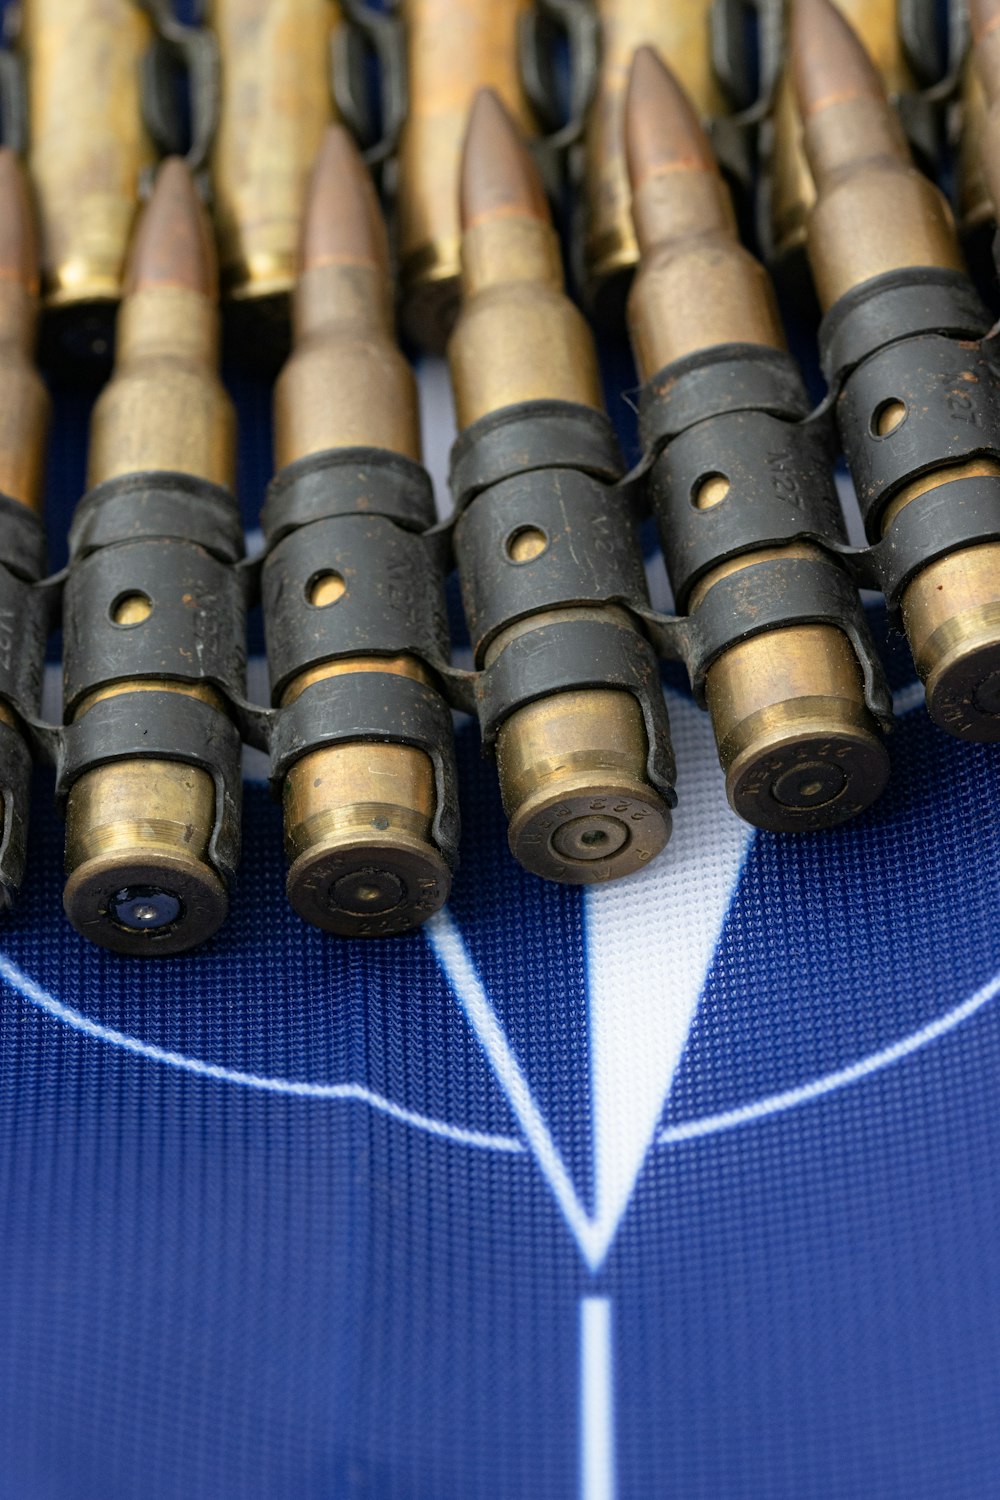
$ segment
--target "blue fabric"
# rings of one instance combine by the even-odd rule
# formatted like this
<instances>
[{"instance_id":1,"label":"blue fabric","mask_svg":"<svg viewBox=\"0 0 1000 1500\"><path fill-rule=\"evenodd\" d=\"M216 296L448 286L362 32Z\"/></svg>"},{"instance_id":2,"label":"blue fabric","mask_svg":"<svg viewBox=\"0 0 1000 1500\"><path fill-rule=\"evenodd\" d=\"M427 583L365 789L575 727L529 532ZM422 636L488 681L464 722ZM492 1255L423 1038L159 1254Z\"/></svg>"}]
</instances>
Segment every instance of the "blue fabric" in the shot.
<instances>
[{"instance_id":1,"label":"blue fabric","mask_svg":"<svg viewBox=\"0 0 1000 1500\"><path fill-rule=\"evenodd\" d=\"M344 943L304 927L284 903L280 814L259 783L246 786L244 866L227 926L200 954L151 965L120 958L84 944L61 915L62 835L47 775L37 776L28 875L19 905L0 931L0 1500L778 1500L979 1500L1000 1490L1000 995L998 749L957 744L928 724L907 652L874 614L900 711L889 791L865 817L840 830L797 839L747 833L730 819L705 720L666 673L681 769L675 839L655 871L594 896L541 884L510 860L492 766L481 760L471 724L458 733L464 824L462 861L449 911L426 932L390 942ZM89 397L61 390L51 450L48 518L55 564L83 478ZM229 372L241 417L240 486L250 528L270 472L269 392ZM631 381L620 358L608 365L614 391Z\"/></svg>"}]
</instances>

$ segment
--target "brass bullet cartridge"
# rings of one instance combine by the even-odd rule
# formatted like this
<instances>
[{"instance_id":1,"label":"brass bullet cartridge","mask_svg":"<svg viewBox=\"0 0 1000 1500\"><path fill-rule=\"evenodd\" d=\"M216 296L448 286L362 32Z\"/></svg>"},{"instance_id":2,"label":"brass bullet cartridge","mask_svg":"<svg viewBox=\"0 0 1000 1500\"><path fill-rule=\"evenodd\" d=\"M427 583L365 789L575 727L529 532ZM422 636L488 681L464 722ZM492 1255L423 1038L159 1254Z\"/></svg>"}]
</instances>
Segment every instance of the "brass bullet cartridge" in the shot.
<instances>
[{"instance_id":1,"label":"brass bullet cartridge","mask_svg":"<svg viewBox=\"0 0 1000 1500\"><path fill-rule=\"evenodd\" d=\"M31 673L40 682L45 631L31 632L17 600L25 585L10 581L8 567L24 577L39 576L45 546L40 524L45 443L49 417L49 397L33 362L38 306L39 274L36 230L24 174L14 153L0 148L0 511L10 502L40 519L33 529L37 567L26 567L11 546L11 516L4 513L0 549L3 565L0 581L0 656L5 688L13 659L36 652ZM9 861L10 830L6 827L7 811L0 807L0 846L4 851L0 905L6 905L21 874L17 861L23 858L23 849L12 867ZM12 750L20 761L27 759L0 736L0 785L14 799ZM0 701L0 724L17 731L17 714L5 698ZM12 810L22 821L27 817L26 805ZM22 708L37 709L37 703L24 703Z\"/></svg>"},{"instance_id":2,"label":"brass bullet cartridge","mask_svg":"<svg viewBox=\"0 0 1000 1500\"><path fill-rule=\"evenodd\" d=\"M212 158L212 178L223 295L232 301L232 314L249 337L287 345L289 300L295 278L301 206L308 176L326 126L335 115L331 87L331 48L342 17L336 0L212 0L210 16L219 44L222 82L219 117Z\"/></svg>"},{"instance_id":3,"label":"brass bullet cartridge","mask_svg":"<svg viewBox=\"0 0 1000 1500\"><path fill-rule=\"evenodd\" d=\"M273 687L283 712L323 683L353 679L393 700L413 683L433 688L433 673L418 655L395 650L383 624L370 629L371 654L333 654L337 626L350 633L350 606L363 611L364 573L388 555L393 577L375 581L417 618L426 599L432 615L444 619L443 578L435 575L421 537L404 532L381 510L380 476L419 465L420 435L414 374L394 342L392 293L385 228L369 174L344 127L330 126L324 136L306 200L293 309L293 350L277 382L273 404L278 483L290 495L293 475L312 483L320 470L335 487L338 461L366 477L362 510L335 504L285 537L283 522L264 569L264 608ZM357 738L306 751L287 769L283 791L288 900L305 921L344 936L381 936L410 930L439 908L450 889L450 869L432 837L438 793L430 755L416 745ZM279 620L290 587L303 591L317 623L308 627L308 664L289 676L275 659ZM283 557L292 541L307 564L303 577ZM315 642L328 620L335 636L326 637L330 660ZM449 741L451 716L440 702ZM388 649L378 654L380 629Z\"/></svg>"},{"instance_id":4,"label":"brass bullet cartridge","mask_svg":"<svg viewBox=\"0 0 1000 1500\"><path fill-rule=\"evenodd\" d=\"M995 209L983 159L984 138L986 130L986 101L975 58L970 54L963 70L961 93L961 131L958 143L956 195L957 199L957 214L962 240L970 264L989 263L989 245L996 223Z\"/></svg>"},{"instance_id":5,"label":"brass bullet cartridge","mask_svg":"<svg viewBox=\"0 0 1000 1500\"><path fill-rule=\"evenodd\" d=\"M1000 739L1000 546L992 541L962 546L953 540L969 507L995 504L1000 480L996 417L990 409L996 379L979 365L977 337L987 325L966 278L951 215L943 196L913 164L898 120L888 103L880 77L854 32L828 0L797 0L792 29L792 61L808 159L818 194L808 222L808 257L825 319L828 347L860 339L837 404L841 435L856 480L870 541L888 538L896 550L924 536L937 557L906 576L900 612L932 718L943 728L966 739ZM880 300L889 297L898 311L880 313L885 332L875 322Z\"/></svg>"},{"instance_id":6,"label":"brass bullet cartridge","mask_svg":"<svg viewBox=\"0 0 1000 1500\"><path fill-rule=\"evenodd\" d=\"M93 412L89 464L90 489L137 476L154 480L164 475L228 488L234 476L234 413L217 375L218 325L215 255L204 213L186 165L173 157L162 165L132 242L118 321L115 369ZM129 954L180 953L211 936L229 907L226 887L209 857L216 816L216 789L209 771L182 759L128 757L84 771L70 786L67 803L65 911L76 929L97 943ZM204 680L167 677L152 671L142 677L106 680L93 690L66 691L65 716L76 726L109 700L167 692L177 696L181 714L185 695L225 714L221 692ZM164 584L163 602L128 587L108 605L112 626L124 632L155 623L158 608L176 607L197 617L198 650L211 651L213 638L227 626L203 614L203 602L188 593L173 602ZM71 654L88 647L73 617L73 566L65 598L66 675ZM86 556L84 569L106 554L128 552L128 539ZM218 609L229 609L232 601L217 600ZM153 558L153 576L164 565ZM143 536L138 511L135 532Z\"/></svg>"},{"instance_id":7,"label":"brass bullet cartridge","mask_svg":"<svg viewBox=\"0 0 1000 1500\"><path fill-rule=\"evenodd\" d=\"M44 455L49 413L49 397L33 362L38 306L39 280L37 236L26 180L15 154L0 147L0 492L36 514L41 513Z\"/></svg>"},{"instance_id":8,"label":"brass bullet cartridge","mask_svg":"<svg viewBox=\"0 0 1000 1500\"><path fill-rule=\"evenodd\" d=\"M588 112L584 136L585 260L589 298L593 299L606 284L632 272L639 256L632 221L624 138L624 101L631 59L641 45L651 45L679 76L700 119L713 119L727 110L728 104L713 68L711 22L714 0L689 0L685 5L667 5L658 0L596 0L601 27L600 64L595 92Z\"/></svg>"},{"instance_id":9,"label":"brass bullet cartridge","mask_svg":"<svg viewBox=\"0 0 1000 1500\"><path fill-rule=\"evenodd\" d=\"M405 30L410 109L399 143L397 200L400 270L405 331L423 348L442 352L458 309L460 276L459 169L463 136L469 107L480 86L495 89L523 130L532 131L533 123L518 71L517 29L532 0L402 0L401 13Z\"/></svg>"},{"instance_id":10,"label":"brass bullet cartridge","mask_svg":"<svg viewBox=\"0 0 1000 1500\"><path fill-rule=\"evenodd\" d=\"M135 0L21 0L20 40L27 66L28 115L28 167L38 203L46 341L74 363L109 361L114 310L121 293L126 253L139 198L141 176L155 156L144 126L140 98L140 66L152 34L149 20Z\"/></svg>"},{"instance_id":11,"label":"brass bullet cartridge","mask_svg":"<svg viewBox=\"0 0 1000 1500\"><path fill-rule=\"evenodd\" d=\"M760 264L739 243L730 198L705 134L676 79L648 47L635 55L627 97L626 141L640 259L629 301L630 332L641 379L669 385L676 370L711 366L722 350L785 350L784 338L769 280ZM888 775L888 760L874 719L866 706L861 666L847 635L833 624L783 624L730 646L708 668L706 696L731 805L747 821L779 832L837 823L862 811L881 793ZM738 477L717 471L695 479L695 490L683 503L704 509L726 504L731 486L763 478L765 495L774 484L792 486L786 426L769 425L767 451L754 472ZM753 592L755 566L783 556L822 561L820 549L801 541L745 550L701 571L687 585L678 605L695 611L717 583L742 571L748 594ZM832 490L832 474L816 479ZM663 536L668 558L672 537ZM722 435L714 443L715 465ZM800 507L810 497L796 495ZM669 528L669 512L660 525Z\"/></svg>"},{"instance_id":12,"label":"brass bullet cartridge","mask_svg":"<svg viewBox=\"0 0 1000 1500\"><path fill-rule=\"evenodd\" d=\"M773 259L778 262L804 251L807 219L816 193L802 141L802 125L790 72L787 66L778 84L773 113L773 146L770 154L769 177L770 244ZM917 86L903 47L898 0L835 0L838 8L857 32L892 98L911 93Z\"/></svg>"},{"instance_id":13,"label":"brass bullet cartridge","mask_svg":"<svg viewBox=\"0 0 1000 1500\"><path fill-rule=\"evenodd\" d=\"M593 340L581 315L564 293L560 254L540 180L514 123L495 93L483 90L476 96L466 135L461 174L463 304L447 350L462 442L487 418L539 410L538 403L562 403L587 417L603 411ZM638 699L627 691L596 687L554 691L516 709L501 723L496 743L498 771L513 855L533 873L571 884L603 881L632 872L653 858L668 840L671 823L667 802L648 777L649 738ZM574 562L588 557L595 573L601 573L601 548L633 544L623 515L599 534L585 516L575 526L568 492L573 466L552 456L558 475L550 529L534 521L529 510L546 499L541 489L524 509L527 520L501 539L505 562L476 542L491 524L506 526L502 483L484 488L463 511L456 527L456 549L477 664L487 670L557 651L544 644L557 624L584 633L589 622L619 627L613 634L638 649L643 645L634 617L622 606L583 604L572 598L558 607L502 610L491 631L475 628L481 578L494 562L536 572L505 573L501 588L530 588L565 548ZM563 630L560 650L571 648L570 631Z\"/></svg>"},{"instance_id":14,"label":"brass bullet cartridge","mask_svg":"<svg viewBox=\"0 0 1000 1500\"><path fill-rule=\"evenodd\" d=\"M973 47L966 69L964 89L964 115L959 164L960 208L964 226L973 231L981 224L994 224L996 217L995 206L1000 196L1000 6L992 0L969 0Z\"/></svg>"}]
</instances>

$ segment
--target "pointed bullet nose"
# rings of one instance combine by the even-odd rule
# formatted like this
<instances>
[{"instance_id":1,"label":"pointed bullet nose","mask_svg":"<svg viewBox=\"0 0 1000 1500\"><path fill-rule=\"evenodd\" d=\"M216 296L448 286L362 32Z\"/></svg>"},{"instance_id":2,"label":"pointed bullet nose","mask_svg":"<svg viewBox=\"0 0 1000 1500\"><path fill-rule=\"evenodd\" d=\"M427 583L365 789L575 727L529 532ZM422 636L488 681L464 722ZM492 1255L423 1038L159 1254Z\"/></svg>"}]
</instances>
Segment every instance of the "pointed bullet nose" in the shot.
<instances>
[{"instance_id":1,"label":"pointed bullet nose","mask_svg":"<svg viewBox=\"0 0 1000 1500\"><path fill-rule=\"evenodd\" d=\"M518 129L498 95L492 89L480 89L475 96L468 120L463 150L460 183L461 226L466 229L484 220L500 217L519 216L550 222L550 214L540 176Z\"/></svg>"},{"instance_id":2,"label":"pointed bullet nose","mask_svg":"<svg viewBox=\"0 0 1000 1500\"><path fill-rule=\"evenodd\" d=\"M794 83L802 119L807 120L829 105L864 98L886 101L886 94L881 79L865 48L846 19L829 0L795 0L792 11L790 56Z\"/></svg>"},{"instance_id":3,"label":"pointed bullet nose","mask_svg":"<svg viewBox=\"0 0 1000 1500\"><path fill-rule=\"evenodd\" d=\"M995 30L1000 24L1000 0L968 0L968 8L973 40L977 44L981 43L989 33Z\"/></svg>"},{"instance_id":4,"label":"pointed bullet nose","mask_svg":"<svg viewBox=\"0 0 1000 1500\"><path fill-rule=\"evenodd\" d=\"M716 172L717 165L707 137L685 91L654 49L644 45L634 55L630 71L625 108L625 139L627 163L633 191L637 192L648 179L664 172L683 168Z\"/></svg>"},{"instance_id":5,"label":"pointed bullet nose","mask_svg":"<svg viewBox=\"0 0 1000 1500\"><path fill-rule=\"evenodd\" d=\"M216 254L207 217L186 163L179 156L165 159L158 170L152 194L140 215L129 252L125 282L126 295L158 287L174 287L198 292L212 298L217 292Z\"/></svg>"},{"instance_id":6,"label":"pointed bullet nose","mask_svg":"<svg viewBox=\"0 0 1000 1500\"><path fill-rule=\"evenodd\" d=\"M0 148L0 280L16 282L35 295L38 290L38 253L36 223L25 173L15 153L7 148Z\"/></svg>"},{"instance_id":7,"label":"pointed bullet nose","mask_svg":"<svg viewBox=\"0 0 1000 1500\"><path fill-rule=\"evenodd\" d=\"M300 243L300 269L305 272L324 264L350 262L369 263L388 273L388 250L384 223L372 180L358 149L348 131L341 125L331 125L325 131L307 188Z\"/></svg>"}]
</instances>

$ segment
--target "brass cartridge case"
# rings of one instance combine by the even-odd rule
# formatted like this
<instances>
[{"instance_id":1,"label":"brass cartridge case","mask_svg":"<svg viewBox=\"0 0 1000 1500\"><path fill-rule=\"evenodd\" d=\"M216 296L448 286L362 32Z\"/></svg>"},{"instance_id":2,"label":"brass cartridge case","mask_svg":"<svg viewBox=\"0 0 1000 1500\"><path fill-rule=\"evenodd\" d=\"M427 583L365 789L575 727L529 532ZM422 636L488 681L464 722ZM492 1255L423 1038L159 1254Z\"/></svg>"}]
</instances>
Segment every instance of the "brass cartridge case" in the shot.
<instances>
[{"instance_id":1,"label":"brass cartridge case","mask_svg":"<svg viewBox=\"0 0 1000 1500\"><path fill-rule=\"evenodd\" d=\"M279 470L294 461L340 448L376 448L420 461L420 437L415 378L394 340L392 295L384 226L368 173L344 129L328 128L311 181L302 233L299 279L294 293L294 346L274 389L275 455ZM446 900L450 887L450 869L431 837L437 796L430 757L416 746L349 741L307 753L289 768L283 797L288 898L297 913L316 926L346 936L380 936L405 931L426 919ZM401 676L432 685L430 672L415 656L338 658L303 671L285 688L280 704L287 708L312 682L368 671ZM309 600L318 608L335 608L348 585L333 571L316 582Z\"/></svg>"},{"instance_id":2,"label":"brass cartridge case","mask_svg":"<svg viewBox=\"0 0 1000 1500\"><path fill-rule=\"evenodd\" d=\"M963 88L963 126L959 160L959 207L963 229L969 234L996 222L996 203L1000 200L1000 9L994 0L970 0L969 8L972 25L973 47L966 66Z\"/></svg>"},{"instance_id":3,"label":"brass cartridge case","mask_svg":"<svg viewBox=\"0 0 1000 1500\"><path fill-rule=\"evenodd\" d=\"M633 270L639 256L631 216L631 197L625 155L623 107L632 55L644 44L654 48L681 81L701 120L713 119L728 108L715 74L711 51L711 16L714 0L688 0L684 5L668 5L659 0L596 0L601 27L600 65L595 92L588 113L584 137L585 257L588 290L591 297L608 282Z\"/></svg>"},{"instance_id":4,"label":"brass cartridge case","mask_svg":"<svg viewBox=\"0 0 1000 1500\"><path fill-rule=\"evenodd\" d=\"M20 40L27 66L29 121L28 165L39 213L43 305L46 315L46 337L64 358L83 364L110 360L114 310L121 294L127 248L139 199L141 176L153 164L154 151L143 125L140 98L140 62L151 41L151 23L135 0L20 0Z\"/></svg>"},{"instance_id":5,"label":"brass cartridge case","mask_svg":"<svg viewBox=\"0 0 1000 1500\"><path fill-rule=\"evenodd\" d=\"M983 233L991 234L996 222L995 207L984 164L983 149L987 125L987 109L984 91L973 60L970 56L963 71L961 102L962 129L958 145L957 176L957 216L964 244Z\"/></svg>"},{"instance_id":6,"label":"brass cartridge case","mask_svg":"<svg viewBox=\"0 0 1000 1500\"><path fill-rule=\"evenodd\" d=\"M460 430L491 413L532 400L555 399L601 409L602 399L593 341L582 316L564 294L560 253L541 186L510 117L494 94L478 94L466 139L462 175L462 309L449 344L448 356ZM624 690L587 689L557 693L516 710L501 726L497 743L497 764L512 854L530 871L568 884L604 881L639 869L660 851L670 835L669 807L647 778L647 739L639 703ZM627 612L612 607L548 609L509 625L488 645L484 665L489 666L513 639L551 623L590 617L636 630ZM520 561L531 561L534 539L528 531ZM488 491L472 504L490 505Z\"/></svg>"},{"instance_id":7,"label":"brass cartridge case","mask_svg":"<svg viewBox=\"0 0 1000 1500\"><path fill-rule=\"evenodd\" d=\"M786 66L778 86L773 114L773 147L769 168L769 201L772 255L777 262L804 251L808 216L815 200L815 188L802 140L802 124L790 71ZM904 52L896 0L834 0L838 8L854 28L876 66L891 97L914 89L915 81Z\"/></svg>"},{"instance_id":8,"label":"brass cartridge case","mask_svg":"<svg viewBox=\"0 0 1000 1500\"><path fill-rule=\"evenodd\" d=\"M405 330L421 347L442 353L458 309L460 290L460 230L458 188L462 143L469 107L479 87L495 89L523 130L530 132L534 125L520 80L517 55L517 29L532 0L402 0L401 13L405 29L410 110L400 139L398 170L399 269Z\"/></svg>"},{"instance_id":9,"label":"brass cartridge case","mask_svg":"<svg viewBox=\"0 0 1000 1500\"><path fill-rule=\"evenodd\" d=\"M222 79L219 120L211 163L222 290L239 333L254 341L287 343L290 296L295 279L302 206L308 177L326 127L334 116L331 74L333 40L342 20L337 0L211 0L210 17L219 43Z\"/></svg>"},{"instance_id":10,"label":"brass cartridge case","mask_svg":"<svg viewBox=\"0 0 1000 1500\"><path fill-rule=\"evenodd\" d=\"M739 243L730 197L697 119L678 82L648 48L636 55L628 97L627 136L634 216L641 256L629 300L629 326L641 380L647 380L676 362L729 344L784 349L784 338L770 282L762 266ZM847 636L833 625L791 625L761 634L727 648L708 669L706 696L729 799L735 811L756 825L776 831L810 829L857 815L881 793L888 775L888 760L875 722L865 704L861 669ZM815 547L793 545L744 553L709 570L697 581L687 605L693 612L720 580L753 567L777 557L817 557ZM723 501L730 485L726 475L708 476L691 500L700 509Z\"/></svg>"},{"instance_id":11,"label":"brass cartridge case","mask_svg":"<svg viewBox=\"0 0 1000 1500\"><path fill-rule=\"evenodd\" d=\"M0 493L40 515L45 452L50 405L47 390L33 362L38 316L38 260L37 243L26 180L16 157L8 150L0 149Z\"/></svg>"},{"instance_id":12,"label":"brass cartridge case","mask_svg":"<svg viewBox=\"0 0 1000 1500\"><path fill-rule=\"evenodd\" d=\"M160 170L152 198L141 218L130 254L125 296L118 317L115 373L99 398L92 417L88 480L91 486L132 472L163 471L190 474L227 487L233 482L235 463L235 416L217 374L218 340L214 252L191 180L183 163L171 159ZM215 788L209 772L181 761L134 759L101 766L84 773L71 787L66 808L66 914L75 927L99 944L132 954L143 953L143 938L156 932L159 953L181 952L208 938L228 912L228 892L207 857L215 816ZM197 682L136 679L99 687L74 707L79 720L98 700L123 693L170 690L224 707L214 688ZM116 608L115 624L140 623L149 613L148 599L127 595Z\"/></svg>"}]
</instances>

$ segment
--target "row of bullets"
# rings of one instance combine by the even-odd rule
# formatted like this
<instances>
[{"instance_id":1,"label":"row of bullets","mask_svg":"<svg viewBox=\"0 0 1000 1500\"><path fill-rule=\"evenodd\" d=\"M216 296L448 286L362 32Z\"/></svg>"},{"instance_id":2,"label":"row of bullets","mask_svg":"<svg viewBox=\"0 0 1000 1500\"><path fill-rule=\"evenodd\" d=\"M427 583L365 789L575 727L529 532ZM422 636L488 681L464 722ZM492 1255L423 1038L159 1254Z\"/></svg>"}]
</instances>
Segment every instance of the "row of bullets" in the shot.
<instances>
[{"instance_id":1,"label":"row of bullets","mask_svg":"<svg viewBox=\"0 0 1000 1500\"><path fill-rule=\"evenodd\" d=\"M1000 740L1000 382L985 310L965 270L949 206L917 165L877 67L831 0L795 0L788 70L812 192L804 244L823 315L819 347L831 395L815 412L785 342L769 274L740 242L730 189L692 101L653 47L634 51L623 91L623 140L637 257L627 316L640 382L641 463L627 475L607 416L590 325L569 296L542 172L497 89L479 88L467 112L456 182L461 290L447 348L459 433L451 458L452 517L439 523L421 449L414 374L395 341L391 256L377 193L352 137L340 124L322 131L300 218L289 353L274 390L275 475L262 512L263 555L247 562L233 486L235 421L220 378L217 247L189 165L173 156L162 165L132 235L122 278L113 374L93 410L87 491L73 518L66 576L45 580L39 507L47 396L31 360L40 286L29 193L15 155L0 152L0 880L10 896L23 868L30 751L52 760L67 820L65 911L83 935L126 954L175 954L204 941L223 921L239 854L241 744L264 747L283 810L289 901L306 921L344 935L391 935L419 925L446 900L459 842L452 708L474 713L497 766L512 853L532 873L565 883L603 882L645 867L669 839L675 776L658 657L681 659L711 720L732 807L757 827L780 831L821 829L862 812L885 786L891 703L857 590L877 586L908 639L934 721L964 739ZM1000 190L1000 0L975 0L974 53L984 99L983 173ZM655 518L678 614L652 610L635 522L644 505ZM266 708L246 700L245 615L260 592L272 699ZM38 693L47 632L61 603L64 724L41 721ZM855 483L869 545L849 546L834 483L833 422ZM444 588L456 565L474 661L470 671L451 665Z\"/></svg>"},{"instance_id":2,"label":"row of bullets","mask_svg":"<svg viewBox=\"0 0 1000 1500\"><path fill-rule=\"evenodd\" d=\"M41 219L42 285L47 327L62 362L107 357L134 213L158 155L177 151L186 129L174 75L186 75L190 122L187 159L212 200L227 321L246 352L270 351L277 365L285 347L303 190L325 126L340 118L363 140L393 202L402 321L408 337L424 348L443 351L459 303L460 230L455 183L467 113L477 88L493 88L533 147L549 189L567 171L575 185L574 278L594 316L620 317L623 292L638 260L625 155L622 106L631 58L641 45L652 46L677 76L707 130L743 217L753 216L766 261L786 279L802 275L807 217L816 195L786 57L791 0L398 0L383 14L361 0L210 0L208 25L180 25L167 0L10 0L5 13L9 51L0 51L0 100L7 143L24 143ZM948 116L962 121L957 194L961 235L974 256L996 217L977 142L986 113L985 91L967 53L965 0L950 0L949 38L937 37L933 0L837 0L878 69L919 163L935 168ZM559 38L568 39L570 84L559 88ZM757 12L757 67L748 44L747 10ZM380 76L381 107L372 97L371 74Z\"/></svg>"}]
</instances>

